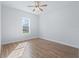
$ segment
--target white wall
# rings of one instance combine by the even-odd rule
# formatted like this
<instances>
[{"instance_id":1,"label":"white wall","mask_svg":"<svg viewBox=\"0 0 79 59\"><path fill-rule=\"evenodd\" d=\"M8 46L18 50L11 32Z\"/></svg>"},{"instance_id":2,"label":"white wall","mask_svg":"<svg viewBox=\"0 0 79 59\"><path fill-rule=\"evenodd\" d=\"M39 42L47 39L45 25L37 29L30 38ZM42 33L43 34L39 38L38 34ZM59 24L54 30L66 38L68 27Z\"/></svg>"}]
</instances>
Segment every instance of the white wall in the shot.
<instances>
[{"instance_id":1,"label":"white wall","mask_svg":"<svg viewBox=\"0 0 79 59\"><path fill-rule=\"evenodd\" d=\"M46 10L45 12L44 10L44 13L40 15L40 37L43 38L47 39L47 40L59 42L67 44L71 46L73 46L79 48L79 2L48 2L48 6Z\"/></svg>"},{"instance_id":2,"label":"white wall","mask_svg":"<svg viewBox=\"0 0 79 59\"><path fill-rule=\"evenodd\" d=\"M37 25L38 23L38 19L37 21L38 16L31 14L27 12L26 12L16 9L9 7L8 7L4 5L2 7L2 44L10 43L13 42L25 40L37 37L38 35L38 29ZM25 36L22 32L22 30L21 17L26 17L30 18L30 22L31 24L30 25L31 33L26 35Z\"/></svg>"},{"instance_id":3,"label":"white wall","mask_svg":"<svg viewBox=\"0 0 79 59\"><path fill-rule=\"evenodd\" d=\"M0 3L0 54L1 52L1 1Z\"/></svg>"}]
</instances>

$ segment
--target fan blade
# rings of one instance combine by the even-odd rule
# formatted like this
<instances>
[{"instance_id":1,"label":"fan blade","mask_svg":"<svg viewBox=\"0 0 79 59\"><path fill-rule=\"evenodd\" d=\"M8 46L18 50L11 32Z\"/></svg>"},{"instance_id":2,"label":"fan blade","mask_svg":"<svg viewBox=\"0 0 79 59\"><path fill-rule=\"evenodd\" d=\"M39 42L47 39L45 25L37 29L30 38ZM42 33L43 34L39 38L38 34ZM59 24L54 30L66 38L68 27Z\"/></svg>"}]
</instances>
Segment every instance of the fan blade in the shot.
<instances>
[{"instance_id":1,"label":"fan blade","mask_svg":"<svg viewBox=\"0 0 79 59\"><path fill-rule=\"evenodd\" d=\"M44 4L46 5L42 5L39 7L46 7L48 5Z\"/></svg>"},{"instance_id":2,"label":"fan blade","mask_svg":"<svg viewBox=\"0 0 79 59\"><path fill-rule=\"evenodd\" d=\"M30 7L36 7L34 6L27 6Z\"/></svg>"},{"instance_id":3,"label":"fan blade","mask_svg":"<svg viewBox=\"0 0 79 59\"><path fill-rule=\"evenodd\" d=\"M35 6L27 6L30 7L39 7L37 5Z\"/></svg>"},{"instance_id":4,"label":"fan blade","mask_svg":"<svg viewBox=\"0 0 79 59\"><path fill-rule=\"evenodd\" d=\"M42 12L44 10L40 8L39 8Z\"/></svg>"},{"instance_id":5,"label":"fan blade","mask_svg":"<svg viewBox=\"0 0 79 59\"><path fill-rule=\"evenodd\" d=\"M33 9L33 13L35 10L36 9Z\"/></svg>"}]
</instances>

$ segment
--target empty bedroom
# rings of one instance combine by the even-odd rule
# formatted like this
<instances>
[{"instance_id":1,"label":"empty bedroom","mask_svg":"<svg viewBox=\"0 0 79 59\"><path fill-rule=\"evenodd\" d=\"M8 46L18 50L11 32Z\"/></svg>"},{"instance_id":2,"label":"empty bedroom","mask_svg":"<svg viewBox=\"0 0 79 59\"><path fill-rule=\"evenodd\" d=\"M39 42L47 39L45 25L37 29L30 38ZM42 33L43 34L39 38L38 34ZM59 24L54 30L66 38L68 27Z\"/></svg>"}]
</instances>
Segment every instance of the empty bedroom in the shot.
<instances>
[{"instance_id":1,"label":"empty bedroom","mask_svg":"<svg viewBox=\"0 0 79 59\"><path fill-rule=\"evenodd\" d=\"M79 1L0 1L0 32L1 48L1 53L0 57L3 58L78 58L79 56Z\"/></svg>"}]
</instances>

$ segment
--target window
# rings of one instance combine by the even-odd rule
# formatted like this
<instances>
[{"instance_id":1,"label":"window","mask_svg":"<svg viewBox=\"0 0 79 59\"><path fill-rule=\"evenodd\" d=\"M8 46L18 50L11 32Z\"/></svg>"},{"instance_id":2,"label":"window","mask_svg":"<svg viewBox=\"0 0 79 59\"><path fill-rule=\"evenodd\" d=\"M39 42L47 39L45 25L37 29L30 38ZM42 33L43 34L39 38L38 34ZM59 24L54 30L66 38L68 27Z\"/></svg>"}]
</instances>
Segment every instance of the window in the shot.
<instances>
[{"instance_id":1,"label":"window","mask_svg":"<svg viewBox=\"0 0 79 59\"><path fill-rule=\"evenodd\" d=\"M30 31L30 19L29 19L26 17L22 17L22 32L25 33L29 33Z\"/></svg>"}]
</instances>

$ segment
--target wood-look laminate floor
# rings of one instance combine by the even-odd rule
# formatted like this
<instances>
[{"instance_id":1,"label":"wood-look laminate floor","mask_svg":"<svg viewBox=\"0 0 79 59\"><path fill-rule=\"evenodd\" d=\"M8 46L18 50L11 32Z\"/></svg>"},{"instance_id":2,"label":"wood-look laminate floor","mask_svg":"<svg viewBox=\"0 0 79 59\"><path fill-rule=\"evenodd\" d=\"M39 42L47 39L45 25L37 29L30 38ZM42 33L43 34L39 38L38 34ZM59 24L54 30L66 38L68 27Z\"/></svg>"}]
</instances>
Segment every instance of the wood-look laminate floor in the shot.
<instances>
[{"instance_id":1,"label":"wood-look laminate floor","mask_svg":"<svg viewBox=\"0 0 79 59\"><path fill-rule=\"evenodd\" d=\"M78 50L79 49L68 46L53 42L38 38L34 39L22 42L13 43L5 45L2 45L2 52L1 56L4 57L14 57L17 58L15 57L23 58L27 58L25 57L32 58L72 58L76 57L74 58L78 57Z\"/></svg>"}]
</instances>

